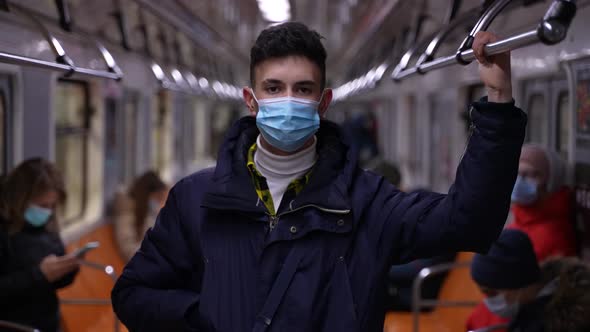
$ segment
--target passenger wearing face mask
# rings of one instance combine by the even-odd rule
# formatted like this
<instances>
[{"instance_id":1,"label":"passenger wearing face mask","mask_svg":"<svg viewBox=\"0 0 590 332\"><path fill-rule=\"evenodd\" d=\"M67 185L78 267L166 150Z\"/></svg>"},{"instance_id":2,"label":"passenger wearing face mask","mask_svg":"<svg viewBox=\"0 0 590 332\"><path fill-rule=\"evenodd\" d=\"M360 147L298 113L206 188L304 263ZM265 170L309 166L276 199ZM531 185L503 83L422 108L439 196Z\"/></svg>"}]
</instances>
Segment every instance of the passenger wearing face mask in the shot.
<instances>
[{"instance_id":1,"label":"passenger wearing face mask","mask_svg":"<svg viewBox=\"0 0 590 332\"><path fill-rule=\"evenodd\" d=\"M326 82L326 52L318 33L298 22L286 22L266 29L257 37L250 54L251 86L243 89L244 101L251 115L238 120L227 133L219 151L216 166L188 176L175 185L153 228L148 231L139 250L128 263L112 291L113 308L122 322L133 331L382 331L385 313L385 288L387 268L393 264L460 250L486 251L501 231L508 212L510 195L516 176L520 150L525 132L526 115L514 106L510 74L510 58L508 54L484 57L484 45L497 39L489 32L480 32L474 37L474 51L480 62L481 76L488 90L488 98L474 103L470 113L475 128L449 195L427 192L416 194L403 193L379 176L358 167L359 155L347 132L334 123L325 119L333 94Z\"/></svg>"},{"instance_id":2,"label":"passenger wearing face mask","mask_svg":"<svg viewBox=\"0 0 590 332\"><path fill-rule=\"evenodd\" d=\"M590 327L590 306L590 283L590 270L587 265L573 259L550 260L539 268L531 242L526 234L517 230L505 230L486 255L476 254L471 267L471 276L486 296L484 303L491 312L507 320L508 324L507 332L556 332L587 331Z\"/></svg>"},{"instance_id":3,"label":"passenger wearing face mask","mask_svg":"<svg viewBox=\"0 0 590 332\"><path fill-rule=\"evenodd\" d=\"M512 202L511 211L513 219L508 228L520 230L526 233L532 242L538 262L542 262L551 257L576 256L576 241L572 218L573 209L570 190L564 184L565 176L565 162L554 152L536 144L525 144L522 149L519 164L519 172L511 197ZM491 312L481 303L471 314L467 323L467 329L474 329L507 322Z\"/></svg>"},{"instance_id":4,"label":"passenger wearing face mask","mask_svg":"<svg viewBox=\"0 0 590 332\"><path fill-rule=\"evenodd\" d=\"M76 257L70 254L66 255L64 246L58 234L55 213L57 206L65 200L64 184L61 176L52 164L39 158L25 161L13 170L3 182L0 191L0 319L30 326L49 332L57 331L59 326L59 307L56 290L72 283L79 267Z\"/></svg>"},{"instance_id":5,"label":"passenger wearing face mask","mask_svg":"<svg viewBox=\"0 0 590 332\"><path fill-rule=\"evenodd\" d=\"M576 241L573 224L573 202L570 190L564 186L565 175L565 163L556 153L538 145L528 144L523 147L519 162L519 174L516 181L511 198L513 204L511 210L514 219L509 228L517 229L527 233L533 244L536 256L539 262L553 256L576 256Z\"/></svg>"},{"instance_id":6,"label":"passenger wearing face mask","mask_svg":"<svg viewBox=\"0 0 590 332\"><path fill-rule=\"evenodd\" d=\"M155 171L147 171L135 180L127 193L123 192L118 193L115 198L114 215L114 223L116 240L121 254L125 260L129 260L136 252L146 231L153 226L159 212L166 200L169 188L163 181Z\"/></svg>"}]
</instances>

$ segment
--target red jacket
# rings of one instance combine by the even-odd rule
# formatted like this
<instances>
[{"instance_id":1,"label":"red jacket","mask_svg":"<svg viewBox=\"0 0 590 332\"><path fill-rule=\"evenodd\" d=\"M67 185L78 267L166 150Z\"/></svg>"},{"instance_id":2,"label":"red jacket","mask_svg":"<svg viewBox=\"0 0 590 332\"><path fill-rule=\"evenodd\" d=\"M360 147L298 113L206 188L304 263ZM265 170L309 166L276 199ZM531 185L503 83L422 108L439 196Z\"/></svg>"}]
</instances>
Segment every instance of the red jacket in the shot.
<instances>
[{"instance_id":1,"label":"red jacket","mask_svg":"<svg viewBox=\"0 0 590 332\"><path fill-rule=\"evenodd\" d=\"M573 216L573 209L571 195L570 191L566 188L562 188L552 194L544 200L531 206L522 206L514 204L512 207L512 212L514 216L514 221L508 228L517 229L527 233L532 242L538 261L541 262L552 256L576 256L576 251L575 234L572 220Z\"/></svg>"},{"instance_id":2,"label":"red jacket","mask_svg":"<svg viewBox=\"0 0 590 332\"><path fill-rule=\"evenodd\" d=\"M546 199L531 206L512 205L512 212L515 220L507 228L521 230L529 236L532 242L538 261L541 262L552 256L576 256L576 250L575 235L572 220L573 210L570 192L566 187L553 193ZM493 314L487 308L482 301L470 315L466 325L467 331L508 322L509 321Z\"/></svg>"}]
</instances>

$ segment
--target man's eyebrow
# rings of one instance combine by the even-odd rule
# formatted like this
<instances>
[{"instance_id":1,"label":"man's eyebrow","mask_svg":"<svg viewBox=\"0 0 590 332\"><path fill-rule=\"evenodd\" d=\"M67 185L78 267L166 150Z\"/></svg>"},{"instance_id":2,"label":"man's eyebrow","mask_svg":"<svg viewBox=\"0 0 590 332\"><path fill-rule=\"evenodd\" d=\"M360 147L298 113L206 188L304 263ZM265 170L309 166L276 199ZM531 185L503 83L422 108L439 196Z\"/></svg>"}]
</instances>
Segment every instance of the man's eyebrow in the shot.
<instances>
[{"instance_id":1,"label":"man's eyebrow","mask_svg":"<svg viewBox=\"0 0 590 332\"><path fill-rule=\"evenodd\" d=\"M280 80L276 79L265 79L265 80L261 82L264 84L282 84L284 83Z\"/></svg>"},{"instance_id":2,"label":"man's eyebrow","mask_svg":"<svg viewBox=\"0 0 590 332\"><path fill-rule=\"evenodd\" d=\"M303 81L299 81L294 84L298 85L314 85L318 84L314 81L310 80L307 80Z\"/></svg>"}]
</instances>

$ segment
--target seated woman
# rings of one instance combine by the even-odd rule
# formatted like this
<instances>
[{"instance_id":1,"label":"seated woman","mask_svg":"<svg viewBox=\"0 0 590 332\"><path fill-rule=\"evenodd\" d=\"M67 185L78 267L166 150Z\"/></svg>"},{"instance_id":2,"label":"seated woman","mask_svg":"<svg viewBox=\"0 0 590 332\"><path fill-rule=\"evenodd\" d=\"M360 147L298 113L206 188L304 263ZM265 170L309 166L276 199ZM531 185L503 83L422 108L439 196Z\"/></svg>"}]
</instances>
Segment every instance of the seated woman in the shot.
<instances>
[{"instance_id":1,"label":"seated woman","mask_svg":"<svg viewBox=\"0 0 590 332\"><path fill-rule=\"evenodd\" d=\"M488 310L508 320L508 331L545 332L573 332L590 331L590 266L574 258L555 258L546 262L539 268L531 241L525 233L517 230L505 230L494 244L486 255L476 254L471 269L471 276L486 296L484 302Z\"/></svg>"},{"instance_id":2,"label":"seated woman","mask_svg":"<svg viewBox=\"0 0 590 332\"><path fill-rule=\"evenodd\" d=\"M64 246L59 236L55 212L58 205L64 202L66 194L62 177L52 164L39 158L24 161L4 179L0 189L0 275L0 319L30 326L49 332L59 331L59 307L56 290L72 283L79 267L77 258L72 255L65 255Z\"/></svg>"},{"instance_id":3,"label":"seated woman","mask_svg":"<svg viewBox=\"0 0 590 332\"><path fill-rule=\"evenodd\" d=\"M116 239L119 249L123 258L128 261L135 253L139 247L145 233L155 222L158 212L165 203L168 193L169 188L161 179L158 174L152 171L148 171L135 180L127 193L118 193L115 198L114 219L114 223Z\"/></svg>"},{"instance_id":4,"label":"seated woman","mask_svg":"<svg viewBox=\"0 0 590 332\"><path fill-rule=\"evenodd\" d=\"M519 163L518 176L513 191L511 212L514 221L507 228L520 230L526 233L531 239L537 260L541 262L551 257L572 256L576 255L576 240L573 223L573 203L570 190L564 185L565 173L565 163L558 154L541 146L533 144L527 144L523 146ZM467 329L476 329L506 321L502 318L489 312L484 305L480 304L471 314L467 323Z\"/></svg>"}]
</instances>

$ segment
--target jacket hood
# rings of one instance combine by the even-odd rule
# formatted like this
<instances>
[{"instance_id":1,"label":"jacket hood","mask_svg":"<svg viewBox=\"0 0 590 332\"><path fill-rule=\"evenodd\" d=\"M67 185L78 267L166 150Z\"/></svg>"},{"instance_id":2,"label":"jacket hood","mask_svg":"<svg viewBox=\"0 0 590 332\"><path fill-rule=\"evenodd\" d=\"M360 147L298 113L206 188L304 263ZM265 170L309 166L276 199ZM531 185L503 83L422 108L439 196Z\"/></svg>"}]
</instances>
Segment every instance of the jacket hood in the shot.
<instances>
[{"instance_id":1,"label":"jacket hood","mask_svg":"<svg viewBox=\"0 0 590 332\"><path fill-rule=\"evenodd\" d=\"M543 280L546 281L558 278L558 285L547 305L545 309L545 323L546 331L561 332L565 332L590 331L590 267L585 263L575 258L561 258L549 260L542 265Z\"/></svg>"},{"instance_id":2,"label":"jacket hood","mask_svg":"<svg viewBox=\"0 0 590 332\"><path fill-rule=\"evenodd\" d=\"M512 209L514 216L514 221L516 224L521 226L546 222L550 222L554 223L557 220L563 221L563 223L568 223L568 228L569 226L572 208L571 191L565 187L564 187L559 190L550 194L547 198L542 201L530 206L525 206L517 204L513 204Z\"/></svg>"},{"instance_id":3,"label":"jacket hood","mask_svg":"<svg viewBox=\"0 0 590 332\"><path fill-rule=\"evenodd\" d=\"M354 175L357 170L358 153L350 143L350 139L335 123L322 119L319 130L316 134L317 140L318 159L312 170L310 181L298 196L293 208L311 203L334 209L350 209L351 204L349 194ZM206 194L202 204L207 207L227 209L232 207L238 210L264 212L264 208L259 203L247 166L247 151L254 142L259 134L255 117L245 116L236 122L227 133L223 143L219 150L217 163L212 180L214 184L213 189Z\"/></svg>"}]
</instances>

